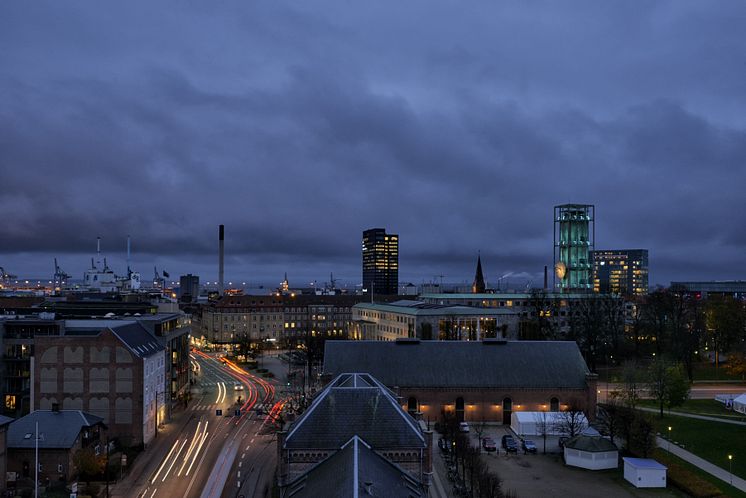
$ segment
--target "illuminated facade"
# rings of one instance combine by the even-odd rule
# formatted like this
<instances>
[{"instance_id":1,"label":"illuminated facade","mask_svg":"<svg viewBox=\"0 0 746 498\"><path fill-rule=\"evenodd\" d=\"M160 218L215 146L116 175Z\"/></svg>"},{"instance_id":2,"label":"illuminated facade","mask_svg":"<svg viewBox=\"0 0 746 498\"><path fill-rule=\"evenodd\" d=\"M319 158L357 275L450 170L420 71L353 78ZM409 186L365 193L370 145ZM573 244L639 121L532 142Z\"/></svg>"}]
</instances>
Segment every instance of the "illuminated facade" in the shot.
<instances>
[{"instance_id":1,"label":"illuminated facade","mask_svg":"<svg viewBox=\"0 0 746 498\"><path fill-rule=\"evenodd\" d=\"M589 253L594 249L595 229L595 209L594 205L574 204L566 204L554 207L554 251L555 289L561 292L590 292L592 288L592 267Z\"/></svg>"},{"instance_id":2,"label":"illuminated facade","mask_svg":"<svg viewBox=\"0 0 746 498\"><path fill-rule=\"evenodd\" d=\"M648 250L642 249L634 250L599 250L590 252L593 265L593 290L597 293L610 293L624 295L644 295L648 293Z\"/></svg>"},{"instance_id":3,"label":"illuminated facade","mask_svg":"<svg viewBox=\"0 0 746 498\"><path fill-rule=\"evenodd\" d=\"M367 293L395 295L398 291L398 279L399 239L397 234L387 234L384 228L375 228L363 231L362 250L363 278L363 292Z\"/></svg>"}]
</instances>

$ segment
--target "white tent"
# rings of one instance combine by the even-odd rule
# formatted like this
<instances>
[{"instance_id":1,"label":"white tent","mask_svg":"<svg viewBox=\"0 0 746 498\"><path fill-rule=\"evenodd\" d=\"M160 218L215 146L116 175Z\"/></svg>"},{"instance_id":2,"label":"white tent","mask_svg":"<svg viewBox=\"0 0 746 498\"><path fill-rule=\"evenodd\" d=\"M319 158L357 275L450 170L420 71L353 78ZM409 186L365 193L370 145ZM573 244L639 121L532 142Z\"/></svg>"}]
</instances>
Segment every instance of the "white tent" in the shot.
<instances>
[{"instance_id":1,"label":"white tent","mask_svg":"<svg viewBox=\"0 0 746 498\"><path fill-rule=\"evenodd\" d=\"M732 400L732 406L734 411L741 413L746 414L746 393L740 395L736 397Z\"/></svg>"},{"instance_id":2,"label":"white tent","mask_svg":"<svg viewBox=\"0 0 746 498\"><path fill-rule=\"evenodd\" d=\"M518 412L514 411L511 415L511 428L518 436L542 436L542 426L546 424L545 430L547 435L556 436L566 435L561 426L567 425L565 421L566 414L562 412ZM587 419L583 414L579 414L576 420L577 427L576 427L578 434L588 428L588 423Z\"/></svg>"},{"instance_id":3,"label":"white tent","mask_svg":"<svg viewBox=\"0 0 746 498\"><path fill-rule=\"evenodd\" d=\"M594 470L618 468L618 449L611 441L601 436L596 431L594 436L589 430L582 434L571 439L564 444L564 458L567 465Z\"/></svg>"},{"instance_id":4,"label":"white tent","mask_svg":"<svg viewBox=\"0 0 746 498\"><path fill-rule=\"evenodd\" d=\"M666 477L667 467L651 459L641 459L637 458L623 457L624 465L624 478L638 488L659 487L666 488Z\"/></svg>"}]
</instances>

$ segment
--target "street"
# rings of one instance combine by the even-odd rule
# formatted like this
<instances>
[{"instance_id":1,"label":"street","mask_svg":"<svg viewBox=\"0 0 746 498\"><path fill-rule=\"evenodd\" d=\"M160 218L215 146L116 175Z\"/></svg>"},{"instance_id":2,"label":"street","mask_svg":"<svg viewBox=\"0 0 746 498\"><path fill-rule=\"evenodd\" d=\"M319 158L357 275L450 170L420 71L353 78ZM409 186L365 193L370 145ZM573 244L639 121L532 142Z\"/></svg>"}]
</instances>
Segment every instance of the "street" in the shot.
<instances>
[{"instance_id":1,"label":"street","mask_svg":"<svg viewBox=\"0 0 746 498\"><path fill-rule=\"evenodd\" d=\"M150 463L149 472L132 484L131 493L143 498L170 497L175 496L209 498L245 496L263 497L265 489L269 489L274 471L275 452L271 444L274 439L274 430L265 430L266 414L271 408L275 391L271 383L247 372L231 362L218 359L214 356L196 351L192 353L192 365L196 382L192 389L193 399L188 409L187 421L169 443L169 452L159 461Z\"/></svg>"}]
</instances>

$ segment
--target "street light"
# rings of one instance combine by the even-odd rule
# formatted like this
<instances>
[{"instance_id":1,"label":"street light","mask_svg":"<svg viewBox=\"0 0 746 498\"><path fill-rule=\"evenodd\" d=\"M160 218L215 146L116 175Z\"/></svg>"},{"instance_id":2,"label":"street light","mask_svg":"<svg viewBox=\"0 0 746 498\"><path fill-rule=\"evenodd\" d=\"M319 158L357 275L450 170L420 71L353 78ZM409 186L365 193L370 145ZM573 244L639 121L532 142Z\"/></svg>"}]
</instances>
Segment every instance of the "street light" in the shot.
<instances>
[{"instance_id":1,"label":"street light","mask_svg":"<svg viewBox=\"0 0 746 498\"><path fill-rule=\"evenodd\" d=\"M733 484L732 463L732 456L730 453L728 456L729 464L730 481L731 487Z\"/></svg>"},{"instance_id":2,"label":"street light","mask_svg":"<svg viewBox=\"0 0 746 498\"><path fill-rule=\"evenodd\" d=\"M668 452L670 453L671 434L672 428L671 426L670 426L668 426L668 433L669 431L668 438Z\"/></svg>"}]
</instances>

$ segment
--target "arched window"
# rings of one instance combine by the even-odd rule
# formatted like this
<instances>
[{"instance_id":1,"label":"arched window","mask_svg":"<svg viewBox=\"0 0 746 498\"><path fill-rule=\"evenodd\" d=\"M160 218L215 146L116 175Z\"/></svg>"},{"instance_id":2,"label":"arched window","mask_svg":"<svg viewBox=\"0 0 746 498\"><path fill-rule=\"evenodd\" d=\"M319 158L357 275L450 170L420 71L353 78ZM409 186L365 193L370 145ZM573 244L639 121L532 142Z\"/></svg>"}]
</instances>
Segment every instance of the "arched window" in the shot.
<instances>
[{"instance_id":1,"label":"arched window","mask_svg":"<svg viewBox=\"0 0 746 498\"><path fill-rule=\"evenodd\" d=\"M561 411L560 410L560 408L559 399L555 397L552 397L550 401L550 411L555 412Z\"/></svg>"},{"instance_id":2,"label":"arched window","mask_svg":"<svg viewBox=\"0 0 746 498\"><path fill-rule=\"evenodd\" d=\"M418 405L417 401L415 397L409 397L408 400L408 412L410 413L414 413L418 411Z\"/></svg>"}]
</instances>

